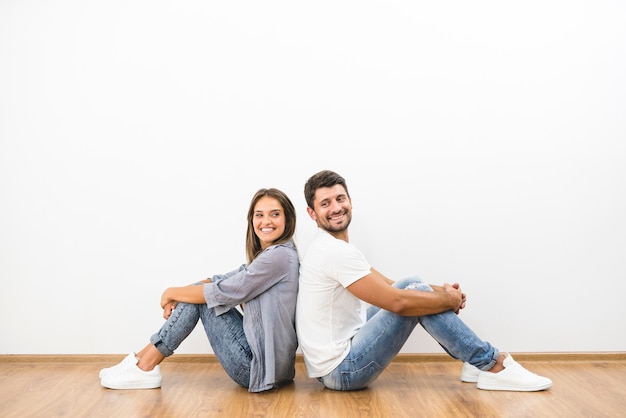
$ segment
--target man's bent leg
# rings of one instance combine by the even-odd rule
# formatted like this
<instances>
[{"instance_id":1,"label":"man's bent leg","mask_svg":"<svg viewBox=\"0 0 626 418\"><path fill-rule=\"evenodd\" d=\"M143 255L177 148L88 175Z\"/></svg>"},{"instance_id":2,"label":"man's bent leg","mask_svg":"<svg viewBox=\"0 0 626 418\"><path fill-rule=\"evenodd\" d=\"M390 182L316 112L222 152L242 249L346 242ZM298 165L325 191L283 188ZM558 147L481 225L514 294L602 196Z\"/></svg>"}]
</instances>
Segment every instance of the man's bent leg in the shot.
<instances>
[{"instance_id":1,"label":"man's bent leg","mask_svg":"<svg viewBox=\"0 0 626 418\"><path fill-rule=\"evenodd\" d=\"M493 346L489 343L480 339L460 318L453 310L440 313L431 315L427 315L420 317L420 322L422 326L439 344L448 354L454 358L462 360L471 364L482 370L487 370L491 369L498 359L499 353L498 349ZM406 289L411 289L419 291L434 291L429 285L419 280L411 282L411 278L397 282L397 286Z\"/></svg>"},{"instance_id":2,"label":"man's bent leg","mask_svg":"<svg viewBox=\"0 0 626 418\"><path fill-rule=\"evenodd\" d=\"M490 370L495 364L499 355L499 350L488 342L482 340L452 311L449 311L432 315L428 315L421 317L421 325L440 345L450 356L468 363L482 370Z\"/></svg>"},{"instance_id":3,"label":"man's bent leg","mask_svg":"<svg viewBox=\"0 0 626 418\"><path fill-rule=\"evenodd\" d=\"M381 309L361 328L353 338L351 350L347 357L329 374L319 379L328 389L347 391L365 388L378 377L398 353L419 321L419 317L404 317Z\"/></svg>"},{"instance_id":4,"label":"man's bent leg","mask_svg":"<svg viewBox=\"0 0 626 418\"><path fill-rule=\"evenodd\" d=\"M399 352L417 324L421 323L424 328L442 347L452 357L466 361L484 370L491 369L499 354L497 349L487 342L480 340L455 313L451 311L440 314L412 317L401 316L372 306L368 311L368 320L352 339L352 346L349 354L336 369L327 375L318 379L328 388L338 390L354 390L366 387L377 378ZM433 291L429 285L416 278L407 278L394 283L394 287L419 291Z\"/></svg>"},{"instance_id":5,"label":"man's bent leg","mask_svg":"<svg viewBox=\"0 0 626 418\"><path fill-rule=\"evenodd\" d=\"M329 389L348 391L361 389L366 387L377 378L399 352L411 334L415 327L420 321L420 317L401 316L379 308L373 307L368 310L368 319L366 323L353 338L350 353L331 373L318 379ZM397 282L393 285L402 288L419 283L419 279L409 278Z\"/></svg>"}]
</instances>

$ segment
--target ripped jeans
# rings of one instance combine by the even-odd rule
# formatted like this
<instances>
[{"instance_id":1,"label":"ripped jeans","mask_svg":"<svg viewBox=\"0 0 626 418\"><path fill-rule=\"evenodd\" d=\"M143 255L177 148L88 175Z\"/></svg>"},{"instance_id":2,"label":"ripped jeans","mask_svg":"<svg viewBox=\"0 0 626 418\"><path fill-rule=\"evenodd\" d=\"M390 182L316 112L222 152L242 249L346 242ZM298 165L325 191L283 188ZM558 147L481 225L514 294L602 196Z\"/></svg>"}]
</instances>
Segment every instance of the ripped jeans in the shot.
<instances>
[{"instance_id":1,"label":"ripped jeans","mask_svg":"<svg viewBox=\"0 0 626 418\"><path fill-rule=\"evenodd\" d=\"M232 309L217 317L214 310L205 304L192 304L180 302L176 307L169 318L157 333L150 337L150 341L159 351L165 357L171 356L186 337L192 332L199 320L203 323L204 329L216 357L229 376L237 383L243 387L249 387L250 379L250 366L252 359L252 353L243 330L243 315L236 309Z\"/></svg>"},{"instance_id":2,"label":"ripped jeans","mask_svg":"<svg viewBox=\"0 0 626 418\"><path fill-rule=\"evenodd\" d=\"M494 366L500 352L489 343L478 338L474 332L452 311L422 316L401 316L373 306L368 309L366 322L352 339L350 353L331 373L317 379L330 389L344 391L363 389L375 380L396 356L411 334L417 324L421 325L451 357L467 362L483 370L487 370ZM416 278L407 278L394 283L394 287L419 291L434 291L429 285Z\"/></svg>"}]
</instances>

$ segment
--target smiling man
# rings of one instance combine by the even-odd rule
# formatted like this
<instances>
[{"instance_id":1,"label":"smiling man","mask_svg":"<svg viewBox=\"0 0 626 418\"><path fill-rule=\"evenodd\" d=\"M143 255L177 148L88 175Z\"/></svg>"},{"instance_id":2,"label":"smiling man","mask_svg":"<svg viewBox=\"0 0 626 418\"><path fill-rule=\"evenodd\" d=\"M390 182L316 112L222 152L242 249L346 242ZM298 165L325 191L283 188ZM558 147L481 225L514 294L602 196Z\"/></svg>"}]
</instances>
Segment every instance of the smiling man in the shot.
<instances>
[{"instance_id":1,"label":"smiling man","mask_svg":"<svg viewBox=\"0 0 626 418\"><path fill-rule=\"evenodd\" d=\"M398 353L418 323L453 357L463 361L461 381L476 383L479 389L490 390L532 391L546 390L552 386L551 380L528 371L511 357L477 336L457 315L465 306L466 298L458 283L439 286L429 285L414 277L394 282L373 268L360 250L349 242L348 228L352 217L352 205L345 179L334 171L324 170L310 177L304 188L308 215L316 222L318 230L304 254L300 266L300 279L296 317L297 333L309 377L316 378L329 389L347 391L365 388L378 377Z\"/></svg>"}]
</instances>

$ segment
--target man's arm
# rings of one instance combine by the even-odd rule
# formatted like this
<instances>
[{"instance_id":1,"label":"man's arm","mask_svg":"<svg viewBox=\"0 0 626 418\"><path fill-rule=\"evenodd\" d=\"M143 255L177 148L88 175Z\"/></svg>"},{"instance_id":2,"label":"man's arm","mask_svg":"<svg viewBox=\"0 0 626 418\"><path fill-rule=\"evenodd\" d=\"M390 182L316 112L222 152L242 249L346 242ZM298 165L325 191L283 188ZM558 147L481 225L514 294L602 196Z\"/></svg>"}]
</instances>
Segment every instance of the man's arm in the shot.
<instances>
[{"instance_id":1,"label":"man's arm","mask_svg":"<svg viewBox=\"0 0 626 418\"><path fill-rule=\"evenodd\" d=\"M394 282L372 268L370 273L347 287L350 292L363 301L403 316L418 316L438 313L450 310L457 312L462 308L465 302L464 295L457 286L445 284L434 292L399 289L389 285Z\"/></svg>"},{"instance_id":2,"label":"man's arm","mask_svg":"<svg viewBox=\"0 0 626 418\"><path fill-rule=\"evenodd\" d=\"M393 286L394 281L388 278L373 268L370 268L371 272L381 276L380 277L388 284ZM460 305L455 311L456 314L458 314L460 310L464 308L466 304L466 294L463 292L461 292L461 296L462 300ZM436 292L445 291L444 286L429 284L430 287ZM456 289L460 290L460 286L458 283L454 283L450 285Z\"/></svg>"},{"instance_id":3,"label":"man's arm","mask_svg":"<svg viewBox=\"0 0 626 418\"><path fill-rule=\"evenodd\" d=\"M377 275L378 276L388 284L391 285L393 285L394 281L388 278L381 273L376 270L373 267L369 269L372 273Z\"/></svg>"}]
</instances>

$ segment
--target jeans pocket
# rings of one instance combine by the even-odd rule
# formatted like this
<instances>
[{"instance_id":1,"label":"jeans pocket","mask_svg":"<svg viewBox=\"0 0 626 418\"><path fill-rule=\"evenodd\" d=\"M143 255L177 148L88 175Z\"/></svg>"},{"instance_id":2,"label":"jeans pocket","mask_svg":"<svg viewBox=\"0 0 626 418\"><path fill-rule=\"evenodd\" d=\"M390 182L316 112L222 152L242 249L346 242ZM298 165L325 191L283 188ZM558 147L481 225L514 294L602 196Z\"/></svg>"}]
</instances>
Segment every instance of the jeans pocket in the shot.
<instances>
[{"instance_id":1,"label":"jeans pocket","mask_svg":"<svg viewBox=\"0 0 626 418\"><path fill-rule=\"evenodd\" d=\"M340 373L341 377L341 390L347 391L363 389L376 379L382 372L384 368L372 360L365 366L357 370L351 371L343 371Z\"/></svg>"}]
</instances>

